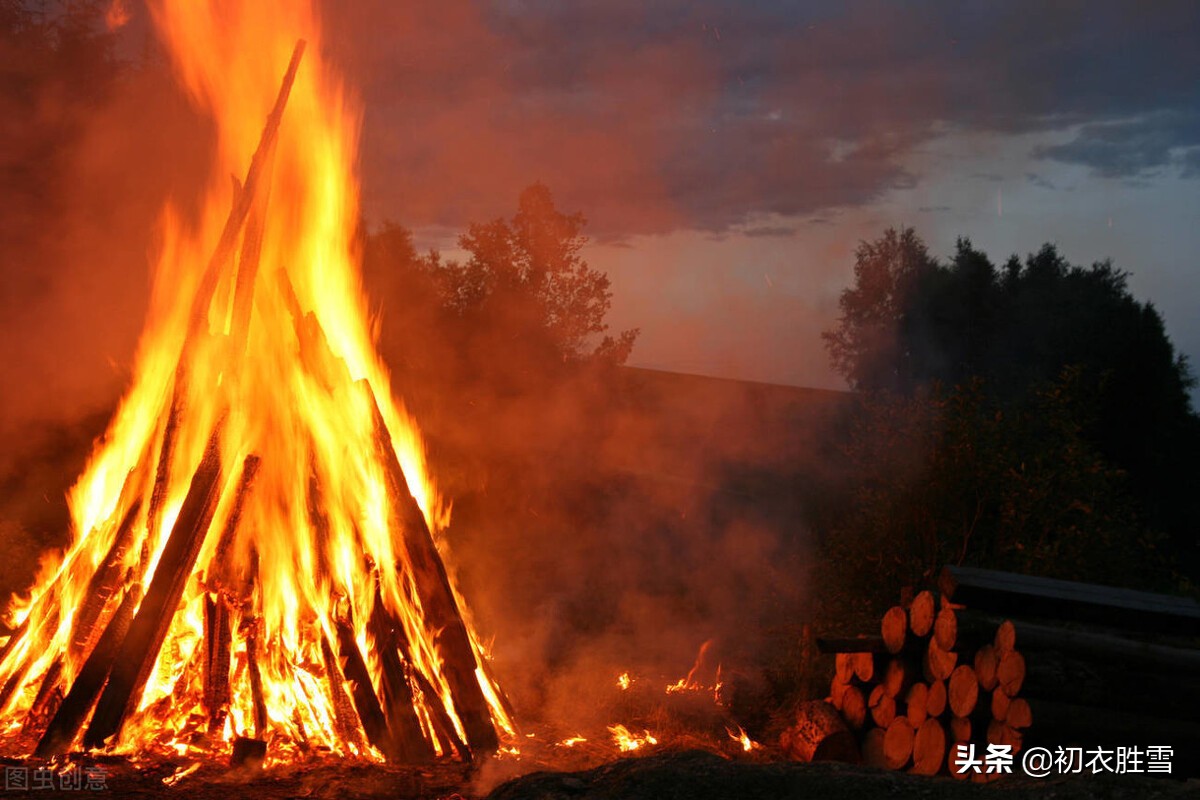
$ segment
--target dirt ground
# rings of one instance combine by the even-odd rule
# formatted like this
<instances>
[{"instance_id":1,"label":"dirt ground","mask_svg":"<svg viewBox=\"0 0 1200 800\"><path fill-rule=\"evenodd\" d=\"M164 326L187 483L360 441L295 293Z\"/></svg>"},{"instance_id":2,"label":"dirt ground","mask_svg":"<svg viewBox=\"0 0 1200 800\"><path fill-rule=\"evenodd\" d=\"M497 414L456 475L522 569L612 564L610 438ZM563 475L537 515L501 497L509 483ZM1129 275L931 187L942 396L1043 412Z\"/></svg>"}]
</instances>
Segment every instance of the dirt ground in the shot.
<instances>
[{"instance_id":1,"label":"dirt ground","mask_svg":"<svg viewBox=\"0 0 1200 800\"><path fill-rule=\"evenodd\" d=\"M185 765L168 762L135 766L119 759L79 761L69 765L81 778L88 769L93 787L60 784L61 775L33 774L39 766L30 762L6 761L4 793L36 797L187 798L191 800L282 800L292 798L363 800L618 800L783 800L798 799L863 800L879 797L955 800L962 798L1089 800L1150 800L1200 797L1200 782L1134 775L1082 775L1039 780L1016 776L984 786L943 777L927 778L844 764L758 763L732 760L702 751L680 751L617 760L590 770L570 772L534 772L494 786L498 775L487 767L474 771L460 764L438 764L422 768L336 763L280 767L255 775L236 772L214 764L202 767L171 785L163 784ZM28 780L26 790L10 784L13 778Z\"/></svg>"}]
</instances>

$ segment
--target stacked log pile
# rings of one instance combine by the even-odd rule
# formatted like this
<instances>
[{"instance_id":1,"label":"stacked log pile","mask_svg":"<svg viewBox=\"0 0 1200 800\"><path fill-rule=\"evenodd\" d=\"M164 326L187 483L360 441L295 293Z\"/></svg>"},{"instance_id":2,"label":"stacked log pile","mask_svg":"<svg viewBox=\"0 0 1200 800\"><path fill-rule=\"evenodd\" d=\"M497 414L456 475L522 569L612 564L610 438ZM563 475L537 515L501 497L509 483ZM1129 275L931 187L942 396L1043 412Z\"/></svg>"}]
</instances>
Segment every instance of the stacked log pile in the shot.
<instances>
[{"instance_id":1,"label":"stacked log pile","mask_svg":"<svg viewBox=\"0 0 1200 800\"><path fill-rule=\"evenodd\" d=\"M820 651L835 654L835 670L826 702L839 711L847 729L857 734L864 762L889 769L986 781L996 775L958 772L955 755L960 744L971 745L979 759L989 744L1010 745L1018 773L1021 750L1032 744L1048 747L1143 747L1162 744L1173 748L1172 774L1198 774L1194 755L1200 752L1200 652L1192 647L1145 642L1145 630L1195 637L1200 623L1200 608L1190 601L1118 590L1106 596L1101 587L947 567L939 583L940 591L923 591L882 614L879 635L817 639ZM1110 616L1139 624L1142 639L1096 627L1094 609L1083 610L1078 594L1090 601L1126 604ZM1011 614L1034 606L1056 623L1032 622ZM1025 592L1016 602L1005 593L1015 585ZM1041 592L1051 599L1039 606L1029 597ZM1139 623L1138 604L1154 621Z\"/></svg>"},{"instance_id":2,"label":"stacked log pile","mask_svg":"<svg viewBox=\"0 0 1200 800\"><path fill-rule=\"evenodd\" d=\"M842 714L848 728L859 735L863 760L872 765L926 775L956 772L951 767L957 744L975 744L977 753L985 751L987 744L1010 744L1016 753L1022 745L1023 732L1033 722L1030 704L1019 696L1025 676L1025 659L1016 646L1015 627L1010 621L997 625L977 624L974 619L960 620L961 608L930 591L921 591L908 604L891 607L882 617L879 636L817 640L822 650L835 653L835 670L827 701Z\"/></svg>"}]
</instances>

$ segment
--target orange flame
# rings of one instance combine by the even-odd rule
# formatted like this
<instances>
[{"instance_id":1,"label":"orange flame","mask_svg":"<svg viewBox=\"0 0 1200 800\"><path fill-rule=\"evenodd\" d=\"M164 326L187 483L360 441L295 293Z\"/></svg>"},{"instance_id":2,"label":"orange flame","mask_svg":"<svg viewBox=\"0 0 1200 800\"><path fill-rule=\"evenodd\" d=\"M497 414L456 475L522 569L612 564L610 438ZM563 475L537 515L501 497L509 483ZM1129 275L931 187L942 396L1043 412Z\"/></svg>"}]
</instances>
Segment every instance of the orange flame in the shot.
<instances>
[{"instance_id":1,"label":"orange flame","mask_svg":"<svg viewBox=\"0 0 1200 800\"><path fill-rule=\"evenodd\" d=\"M658 739L646 729L641 735L632 732L620 723L608 728L616 744L621 752L632 752L658 743Z\"/></svg>"},{"instance_id":2,"label":"orange flame","mask_svg":"<svg viewBox=\"0 0 1200 800\"><path fill-rule=\"evenodd\" d=\"M387 462L393 455L433 536L448 523L449 511L428 473L420 433L402 405L391 397L389 374L377 354L355 254L358 190L354 169L360 111L322 53L320 27L309 1L161 0L152 10L184 86L217 123L214 167L200 219L188 224L172 206L163 212L163 245L132 384L69 498L74 538L64 555L45 564L30 596L11 601L5 622L21 629L0 652L0 685L13 687L0 700L0 731L20 730L51 677L69 687L126 592L149 587L213 431L223 471L215 514L149 677L122 729L118 750L141 750L153 745L182 754L191 750L205 712L206 617L217 604L227 606L232 634L228 710L218 738L258 735L255 708L264 707L274 755L296 748L327 748L340 754L381 757L339 709L349 691L328 652L344 630L346 646L357 645L377 694L386 679L371 619L379 612L394 620L420 731L437 754L468 735L447 672L441 633L428 621L414 565L397 528L398 500L390 491ZM228 175L244 175L296 40L309 42L259 183L237 257L206 281L231 203ZM513 732L476 635L465 618L476 681L493 725ZM239 490L236 469L253 454L262 460L250 488ZM381 452L376 406L388 433ZM109 16L125 14L118 0Z\"/></svg>"}]
</instances>

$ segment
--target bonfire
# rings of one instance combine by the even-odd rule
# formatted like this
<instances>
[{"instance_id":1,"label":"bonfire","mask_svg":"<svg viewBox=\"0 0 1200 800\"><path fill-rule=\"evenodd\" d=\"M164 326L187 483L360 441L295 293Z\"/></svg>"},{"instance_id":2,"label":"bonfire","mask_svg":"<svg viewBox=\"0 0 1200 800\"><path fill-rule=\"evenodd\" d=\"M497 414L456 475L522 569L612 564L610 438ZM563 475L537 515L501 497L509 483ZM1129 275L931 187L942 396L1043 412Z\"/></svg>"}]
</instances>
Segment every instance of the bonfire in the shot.
<instances>
[{"instance_id":1,"label":"bonfire","mask_svg":"<svg viewBox=\"0 0 1200 800\"><path fill-rule=\"evenodd\" d=\"M217 134L211 179L198 221L166 209L152 300L130 387L69 497L73 529L69 548L44 564L31 594L11 601L5 621L13 631L0 651L0 719L11 754L48 756L83 747L123 752L246 751L278 759L303 751L413 763L444 755L468 759L496 750L501 736L512 732L512 720L438 547L449 511L429 475L417 426L391 391L388 372L376 353L353 244L358 215L354 168L358 113L322 50L319 25L306 0L271 4L165 1L155 9L156 24L193 99L212 116Z\"/></svg>"}]
</instances>

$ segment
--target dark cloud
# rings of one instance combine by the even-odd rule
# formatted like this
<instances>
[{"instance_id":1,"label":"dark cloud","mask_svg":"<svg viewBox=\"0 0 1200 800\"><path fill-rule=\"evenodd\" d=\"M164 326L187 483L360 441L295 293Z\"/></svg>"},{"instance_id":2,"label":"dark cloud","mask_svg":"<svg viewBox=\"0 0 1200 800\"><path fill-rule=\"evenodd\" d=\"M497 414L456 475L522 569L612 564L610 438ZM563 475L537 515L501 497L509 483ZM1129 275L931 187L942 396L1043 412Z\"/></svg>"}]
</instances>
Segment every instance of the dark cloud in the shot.
<instances>
[{"instance_id":1,"label":"dark cloud","mask_svg":"<svg viewBox=\"0 0 1200 800\"><path fill-rule=\"evenodd\" d=\"M1130 120L1097 122L1084 125L1073 140L1060 145L1039 148L1034 151L1036 157L1090 167L1099 176L1109 178L1132 178L1149 177L1181 164L1186 174L1189 166L1178 150L1200 145L1200 111L1169 110Z\"/></svg>"},{"instance_id":2,"label":"dark cloud","mask_svg":"<svg viewBox=\"0 0 1200 800\"><path fill-rule=\"evenodd\" d=\"M365 100L364 165L367 211L415 224L447 224L510 213L516 192L534 179L548 182L568 207L585 209L600 237L685 229L721 230L757 214L806 215L830 208L867 205L894 187L913 186L919 178L902 167L913 148L943 130L1025 132L1080 125L1088 132L1077 148L1043 152L1044 157L1111 163L1114 170L1140 170L1173 147L1194 143L1170 138L1182 129L1158 127L1163 138L1142 142L1139 158L1128 147L1096 145L1121 134L1111 120L1162 117L1200 103L1200 5L1163 2L1148 8L1125 3L930 3L915 5L856 3L603 2L555 3L538 0L497 0L482 4L454 1L412 9L376 2L329 6L330 25Z\"/></svg>"},{"instance_id":3,"label":"dark cloud","mask_svg":"<svg viewBox=\"0 0 1200 800\"><path fill-rule=\"evenodd\" d=\"M1048 190L1054 190L1057 188L1053 182L1043 176L1036 173L1026 173L1026 179L1031 185Z\"/></svg>"},{"instance_id":4,"label":"dark cloud","mask_svg":"<svg viewBox=\"0 0 1200 800\"><path fill-rule=\"evenodd\" d=\"M743 230L742 234L748 237L757 238L789 237L795 234L795 228L787 226L763 226L750 228Z\"/></svg>"},{"instance_id":5,"label":"dark cloud","mask_svg":"<svg viewBox=\"0 0 1200 800\"><path fill-rule=\"evenodd\" d=\"M1181 176L1185 178L1200 178L1200 146L1189 150L1182 154L1180 161L1182 168Z\"/></svg>"}]
</instances>

